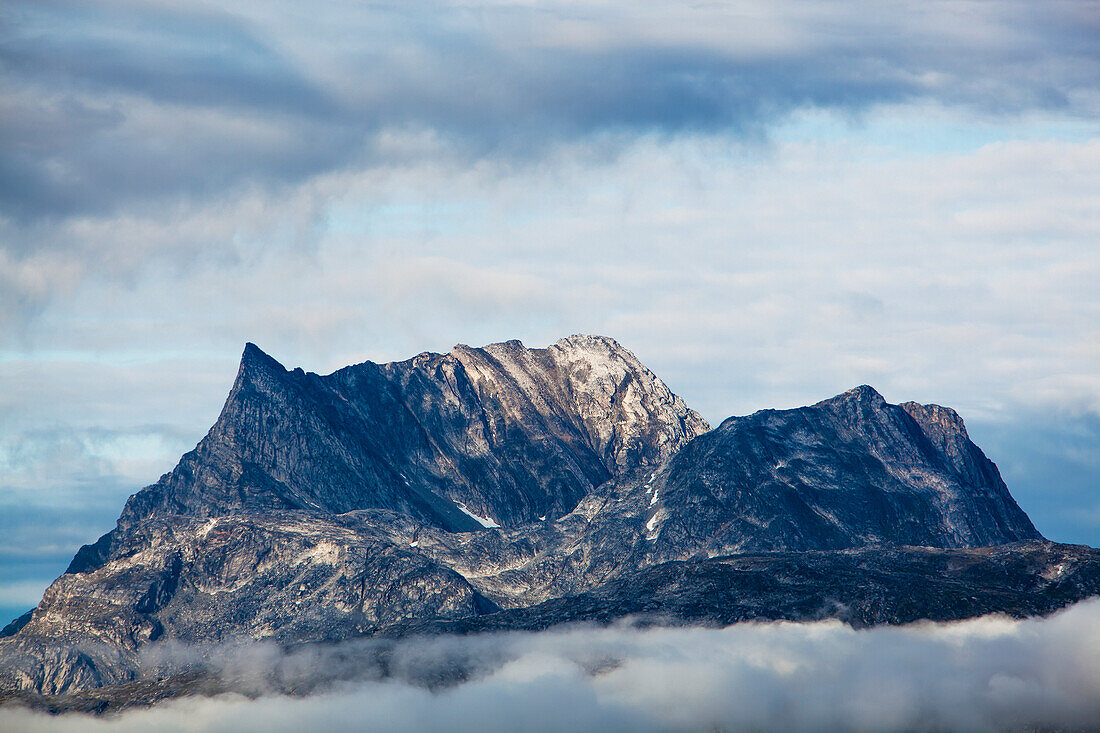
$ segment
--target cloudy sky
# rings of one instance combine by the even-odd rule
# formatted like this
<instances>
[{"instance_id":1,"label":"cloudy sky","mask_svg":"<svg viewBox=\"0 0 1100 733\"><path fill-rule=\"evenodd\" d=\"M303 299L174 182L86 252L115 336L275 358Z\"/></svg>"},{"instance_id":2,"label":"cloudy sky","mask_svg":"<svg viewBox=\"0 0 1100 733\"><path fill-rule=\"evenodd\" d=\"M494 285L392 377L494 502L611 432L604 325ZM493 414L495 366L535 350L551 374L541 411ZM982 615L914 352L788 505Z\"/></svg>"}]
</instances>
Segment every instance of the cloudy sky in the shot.
<instances>
[{"instance_id":1,"label":"cloudy sky","mask_svg":"<svg viewBox=\"0 0 1100 733\"><path fill-rule=\"evenodd\" d=\"M794 407L869 382L893 402L912 399L955 406L1041 531L1053 540L1100 544L1100 4L1094 0L851 2L771 0L697 2L571 0L175 3L158 0L8 1L0 14L0 615L11 617L32 606L78 547L110 528L126 496L171 468L215 420L245 341L254 341L285 364L317 371L514 338L539 347L576 331L609 334L630 348L711 421L768 407Z\"/></svg>"}]
</instances>

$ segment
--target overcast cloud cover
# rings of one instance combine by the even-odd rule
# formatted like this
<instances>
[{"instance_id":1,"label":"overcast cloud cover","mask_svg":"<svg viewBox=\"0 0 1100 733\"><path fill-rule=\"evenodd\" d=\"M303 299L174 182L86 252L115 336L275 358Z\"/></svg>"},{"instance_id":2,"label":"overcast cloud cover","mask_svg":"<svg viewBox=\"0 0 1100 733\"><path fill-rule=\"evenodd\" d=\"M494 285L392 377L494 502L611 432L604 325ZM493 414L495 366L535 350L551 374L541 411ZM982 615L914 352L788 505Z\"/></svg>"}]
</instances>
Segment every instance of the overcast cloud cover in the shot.
<instances>
[{"instance_id":1,"label":"overcast cloud cover","mask_svg":"<svg viewBox=\"0 0 1100 733\"><path fill-rule=\"evenodd\" d=\"M998 616L961 622L856 631L838 622L741 624L718 630L610 627L400 641L391 659L396 678L350 683L324 694L303 698L265 696L254 702L236 695L212 699L184 699L106 719L7 712L0 727L30 733L173 731L447 731L736 731L962 731L1089 730L1100 717L1100 602L1093 598L1045 619L1018 621ZM321 670L360 655L345 648L308 649L288 657L264 646L226 650L211 656L222 663L221 675L262 696L271 680L292 685L298 674L311 679ZM400 680L458 662L475 671L468 682L434 692Z\"/></svg>"},{"instance_id":2,"label":"overcast cloud cover","mask_svg":"<svg viewBox=\"0 0 1100 733\"><path fill-rule=\"evenodd\" d=\"M1100 2L1029 2L580 2L172 3L153 0L12 2L0 9L0 610L11 618L32 605L78 547L111 527L126 495L170 469L215 420L245 341L252 340L288 365L326 372L350 363L514 338L539 347L574 332L600 332L620 339L711 421L768 407L794 407L869 382L893 402L912 399L955 406L1041 531L1053 540L1100 544L1100 93Z\"/></svg>"}]
</instances>

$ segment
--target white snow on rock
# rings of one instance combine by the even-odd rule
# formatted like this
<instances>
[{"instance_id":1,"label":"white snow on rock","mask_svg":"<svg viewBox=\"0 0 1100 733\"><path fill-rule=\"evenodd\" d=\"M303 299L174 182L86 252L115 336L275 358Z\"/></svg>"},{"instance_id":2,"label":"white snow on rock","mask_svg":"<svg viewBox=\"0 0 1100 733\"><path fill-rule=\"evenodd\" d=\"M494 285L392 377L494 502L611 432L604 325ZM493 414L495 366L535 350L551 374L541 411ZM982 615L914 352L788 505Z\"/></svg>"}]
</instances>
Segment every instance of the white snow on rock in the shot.
<instances>
[{"instance_id":1,"label":"white snow on rock","mask_svg":"<svg viewBox=\"0 0 1100 733\"><path fill-rule=\"evenodd\" d=\"M472 518L486 528L498 528L501 526L491 518L483 517L476 514L469 510L465 504L461 502L456 502L457 507L464 513Z\"/></svg>"}]
</instances>

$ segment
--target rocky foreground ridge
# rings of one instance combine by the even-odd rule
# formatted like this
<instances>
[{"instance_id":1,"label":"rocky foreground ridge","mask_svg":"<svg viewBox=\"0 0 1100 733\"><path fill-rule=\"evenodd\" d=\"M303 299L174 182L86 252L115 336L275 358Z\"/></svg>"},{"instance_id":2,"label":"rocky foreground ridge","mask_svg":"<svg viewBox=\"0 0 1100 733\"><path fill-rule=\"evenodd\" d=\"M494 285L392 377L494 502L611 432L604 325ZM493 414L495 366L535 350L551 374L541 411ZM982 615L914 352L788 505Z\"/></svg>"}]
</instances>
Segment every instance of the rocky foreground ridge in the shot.
<instances>
[{"instance_id":1,"label":"rocky foreground ridge","mask_svg":"<svg viewBox=\"0 0 1100 733\"><path fill-rule=\"evenodd\" d=\"M147 660L159 648L269 640L284 646L424 634L543 628L565 622L630 618L666 623L728 623L749 619L842 619L855 626L964 618L997 611L1022 616L1046 613L1100 592L1100 550L1046 542L1013 500L994 465L970 440L957 413L936 405L890 404L866 385L808 407L729 418L713 430L625 348L605 337L573 336L542 350L514 341L385 364L366 362L324 376L285 368L250 343L222 413L205 438L168 475L129 498L114 530L81 550L34 610L6 628L0 641L0 700L95 709L220 688L198 667L154 671Z\"/></svg>"}]
</instances>

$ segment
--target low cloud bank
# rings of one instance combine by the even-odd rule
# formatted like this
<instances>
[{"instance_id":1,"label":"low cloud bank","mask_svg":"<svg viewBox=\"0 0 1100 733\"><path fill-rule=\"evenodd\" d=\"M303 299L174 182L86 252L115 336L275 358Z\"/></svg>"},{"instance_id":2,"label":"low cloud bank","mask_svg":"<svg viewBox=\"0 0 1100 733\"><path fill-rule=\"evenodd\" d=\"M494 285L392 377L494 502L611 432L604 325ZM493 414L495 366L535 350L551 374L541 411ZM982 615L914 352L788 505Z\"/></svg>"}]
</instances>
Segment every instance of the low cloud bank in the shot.
<instances>
[{"instance_id":1,"label":"low cloud bank","mask_svg":"<svg viewBox=\"0 0 1100 733\"><path fill-rule=\"evenodd\" d=\"M620 627L409 640L387 647L369 641L279 655L264 644L234 652L176 648L155 663L187 664L199 658L217 664L224 676L257 693L265 684L284 689L297 676L341 676L333 667L370 657L385 647L385 666L392 676L382 679L381 668L365 664L360 679L308 697L267 696L254 700L234 695L210 699L188 698L106 719L4 711L0 728L35 733L81 731L374 731L620 731L769 730L795 731L1086 730L1100 718L1100 599L1090 599L1046 619L1014 620L994 616L963 622L856 631L837 622L742 624L722 629ZM464 669L467 681L428 689L422 684L435 670L446 676Z\"/></svg>"}]
</instances>

